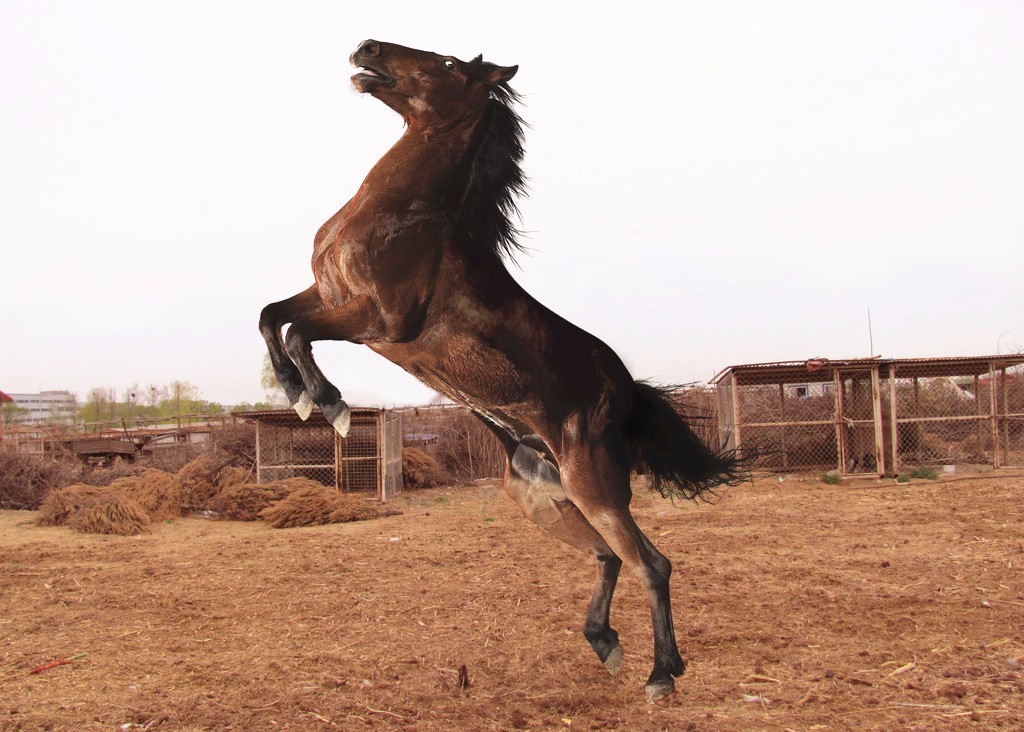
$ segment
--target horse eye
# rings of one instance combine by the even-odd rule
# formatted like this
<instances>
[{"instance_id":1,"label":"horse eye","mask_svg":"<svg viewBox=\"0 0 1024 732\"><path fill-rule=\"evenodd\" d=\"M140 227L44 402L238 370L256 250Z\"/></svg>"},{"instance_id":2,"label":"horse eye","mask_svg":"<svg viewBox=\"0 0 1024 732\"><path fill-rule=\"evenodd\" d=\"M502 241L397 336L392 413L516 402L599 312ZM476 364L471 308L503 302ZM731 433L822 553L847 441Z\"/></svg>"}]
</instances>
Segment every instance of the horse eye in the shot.
<instances>
[{"instance_id":1,"label":"horse eye","mask_svg":"<svg viewBox=\"0 0 1024 732\"><path fill-rule=\"evenodd\" d=\"M457 67L456 63L450 59L445 59L441 62L444 68L449 71L455 71Z\"/></svg>"}]
</instances>

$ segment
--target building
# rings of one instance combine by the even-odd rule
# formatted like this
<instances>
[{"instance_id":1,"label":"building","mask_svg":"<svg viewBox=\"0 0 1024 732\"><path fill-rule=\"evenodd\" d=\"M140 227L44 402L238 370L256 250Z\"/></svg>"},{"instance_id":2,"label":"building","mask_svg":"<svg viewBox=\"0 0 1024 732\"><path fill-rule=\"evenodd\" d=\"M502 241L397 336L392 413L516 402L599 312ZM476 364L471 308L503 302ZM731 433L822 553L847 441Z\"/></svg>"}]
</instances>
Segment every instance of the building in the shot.
<instances>
[{"instance_id":1,"label":"building","mask_svg":"<svg viewBox=\"0 0 1024 732\"><path fill-rule=\"evenodd\" d=\"M15 416L8 420L8 427L13 425L74 424L77 408L77 397L73 393L63 390L56 390L37 393L13 393L9 394L17 410L25 410L15 412Z\"/></svg>"},{"instance_id":2,"label":"building","mask_svg":"<svg viewBox=\"0 0 1024 732\"><path fill-rule=\"evenodd\" d=\"M13 398L0 390L0 407L8 403L13 403ZM2 411L0 411L0 441L2 441L3 435L3 431L5 419L4 415Z\"/></svg>"}]
</instances>

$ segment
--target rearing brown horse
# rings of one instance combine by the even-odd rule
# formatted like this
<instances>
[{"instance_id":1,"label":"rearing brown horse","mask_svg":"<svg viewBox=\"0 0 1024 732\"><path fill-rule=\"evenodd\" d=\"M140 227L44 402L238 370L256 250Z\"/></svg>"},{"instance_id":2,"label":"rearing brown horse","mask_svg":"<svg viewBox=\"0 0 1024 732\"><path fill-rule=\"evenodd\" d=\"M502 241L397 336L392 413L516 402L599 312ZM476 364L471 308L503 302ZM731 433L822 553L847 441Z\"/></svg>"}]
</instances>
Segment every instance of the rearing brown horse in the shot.
<instances>
[{"instance_id":1,"label":"rearing brown horse","mask_svg":"<svg viewBox=\"0 0 1024 732\"><path fill-rule=\"evenodd\" d=\"M693 498L738 477L733 457L716 454L699 441L661 389L633 379L611 347L542 306L515 282L502 259L515 252L515 197L523 192L521 120L511 105L519 98L507 84L519 67L501 67L478 58L469 62L371 39L360 44L349 60L361 70L351 78L357 90L375 97L403 116L408 129L372 169L352 199L317 231L311 265L316 283L302 293L264 308L259 323L278 379L294 407L305 418L316 403L343 436L348 431L349 411L338 389L327 380L313 360L311 345L315 340L343 340L366 345L432 387L469 408L493 430L508 452L504 489L531 519L561 540L595 557L600 577L588 609L583 633L609 672L617 673L623 659L617 633L609 624L609 608L622 563L635 572L648 592L654 629L654 666L645 688L650 701L670 693L685 668L674 635L669 593L670 562L651 544L630 515L631 471L646 472L661 494Z\"/></svg>"}]
</instances>

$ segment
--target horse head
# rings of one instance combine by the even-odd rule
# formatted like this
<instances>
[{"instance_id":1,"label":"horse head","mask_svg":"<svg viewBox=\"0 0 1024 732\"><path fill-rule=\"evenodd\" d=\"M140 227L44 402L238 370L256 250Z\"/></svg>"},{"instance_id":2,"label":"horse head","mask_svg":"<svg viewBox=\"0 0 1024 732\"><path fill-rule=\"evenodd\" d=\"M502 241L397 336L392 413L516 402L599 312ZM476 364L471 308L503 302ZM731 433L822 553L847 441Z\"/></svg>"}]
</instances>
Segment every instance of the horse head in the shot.
<instances>
[{"instance_id":1,"label":"horse head","mask_svg":"<svg viewBox=\"0 0 1024 732\"><path fill-rule=\"evenodd\" d=\"M482 113L494 87L508 82L516 73L518 66L504 67L485 61L479 56L468 62L453 57L367 39L350 56L350 63L361 70L352 77L353 84L360 93L369 93L403 116L408 124L430 125L456 121L470 112Z\"/></svg>"}]
</instances>

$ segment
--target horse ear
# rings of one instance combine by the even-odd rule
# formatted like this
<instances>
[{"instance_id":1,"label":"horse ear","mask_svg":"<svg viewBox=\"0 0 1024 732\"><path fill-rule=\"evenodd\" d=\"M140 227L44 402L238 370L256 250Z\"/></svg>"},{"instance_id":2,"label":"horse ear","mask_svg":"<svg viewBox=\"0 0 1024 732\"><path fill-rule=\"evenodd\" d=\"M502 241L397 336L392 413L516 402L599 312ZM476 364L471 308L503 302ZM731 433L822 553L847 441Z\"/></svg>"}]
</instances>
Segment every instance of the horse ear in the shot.
<instances>
[{"instance_id":1,"label":"horse ear","mask_svg":"<svg viewBox=\"0 0 1024 732\"><path fill-rule=\"evenodd\" d=\"M489 86L494 86L498 84L507 82L513 78L518 70L518 65L504 67L488 62L483 62L481 68L481 79Z\"/></svg>"}]
</instances>

